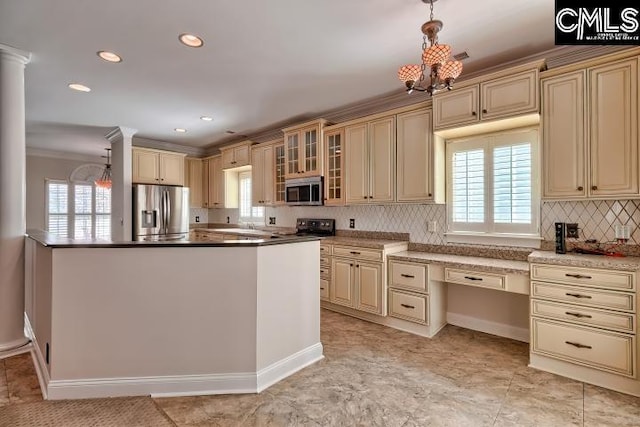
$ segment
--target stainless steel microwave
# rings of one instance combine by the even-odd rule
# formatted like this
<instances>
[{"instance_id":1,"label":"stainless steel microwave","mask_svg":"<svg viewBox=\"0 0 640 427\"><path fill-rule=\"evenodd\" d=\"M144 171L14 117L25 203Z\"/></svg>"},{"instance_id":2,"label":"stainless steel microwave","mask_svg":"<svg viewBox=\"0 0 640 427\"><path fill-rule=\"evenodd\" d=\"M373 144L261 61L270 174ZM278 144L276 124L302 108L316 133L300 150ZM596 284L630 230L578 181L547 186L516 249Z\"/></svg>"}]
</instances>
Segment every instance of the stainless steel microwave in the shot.
<instances>
[{"instance_id":1,"label":"stainless steel microwave","mask_svg":"<svg viewBox=\"0 0 640 427\"><path fill-rule=\"evenodd\" d=\"M289 205L323 205L323 181L321 176L314 177L290 179L285 181L285 202Z\"/></svg>"}]
</instances>

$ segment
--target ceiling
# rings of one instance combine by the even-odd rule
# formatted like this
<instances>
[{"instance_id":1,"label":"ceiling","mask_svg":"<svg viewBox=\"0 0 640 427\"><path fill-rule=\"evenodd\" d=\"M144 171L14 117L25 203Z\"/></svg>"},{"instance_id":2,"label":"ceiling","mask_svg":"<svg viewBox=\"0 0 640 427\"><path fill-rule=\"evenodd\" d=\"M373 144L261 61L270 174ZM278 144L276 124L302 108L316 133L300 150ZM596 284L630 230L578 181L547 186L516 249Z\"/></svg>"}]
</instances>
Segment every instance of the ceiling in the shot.
<instances>
[{"instance_id":1,"label":"ceiling","mask_svg":"<svg viewBox=\"0 0 640 427\"><path fill-rule=\"evenodd\" d=\"M31 147L91 154L100 153L107 144L103 136L111 127L120 126L138 129L136 136L194 147L209 147L229 138L228 129L244 135L296 117L314 117L323 111L403 89L396 76L399 65L420 62L421 26L429 17L429 6L418 0L246 0L242 2L227 0L120 0L98 1L74 0L0 0L0 43L31 52L33 56L25 71L26 89L27 146ZM508 0L440 0L434 4L435 18L445 22L439 41L451 45L454 54L465 50L469 55L462 75L554 47L554 2L547 0L514 1ZM178 42L178 35L185 32L200 35L206 44L200 49L187 48ZM111 50L123 56L123 63L111 64L98 59L97 50ZM90 94L73 91L66 86L71 82L80 82L92 88ZM212 123L199 120L202 115L212 116ZM177 127L189 130L185 135L174 132Z\"/></svg>"}]
</instances>

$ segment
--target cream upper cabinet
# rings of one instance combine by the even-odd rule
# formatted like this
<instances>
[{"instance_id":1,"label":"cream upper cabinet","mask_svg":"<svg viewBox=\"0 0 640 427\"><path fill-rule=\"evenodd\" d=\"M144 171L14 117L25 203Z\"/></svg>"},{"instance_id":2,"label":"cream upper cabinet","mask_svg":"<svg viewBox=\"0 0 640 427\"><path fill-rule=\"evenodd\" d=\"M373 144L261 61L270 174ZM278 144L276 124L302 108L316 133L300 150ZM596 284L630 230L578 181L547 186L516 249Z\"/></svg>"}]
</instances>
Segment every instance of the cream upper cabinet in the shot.
<instances>
[{"instance_id":1,"label":"cream upper cabinet","mask_svg":"<svg viewBox=\"0 0 640 427\"><path fill-rule=\"evenodd\" d=\"M222 168L226 169L250 165L251 161L250 157L252 141L243 141L243 142L224 147L220 149L222 157Z\"/></svg>"},{"instance_id":2,"label":"cream upper cabinet","mask_svg":"<svg viewBox=\"0 0 640 427\"><path fill-rule=\"evenodd\" d=\"M285 204L285 148L283 142L278 144L274 145L274 157L275 161L274 180L274 205Z\"/></svg>"},{"instance_id":3,"label":"cream upper cabinet","mask_svg":"<svg viewBox=\"0 0 640 427\"><path fill-rule=\"evenodd\" d=\"M208 158L208 208L221 208L225 207L225 186L224 171L222 165L222 155L219 155Z\"/></svg>"},{"instance_id":4,"label":"cream upper cabinet","mask_svg":"<svg viewBox=\"0 0 640 427\"><path fill-rule=\"evenodd\" d=\"M638 59L634 58L589 69L590 112L591 185L590 192L594 197L603 196L639 196L638 167Z\"/></svg>"},{"instance_id":5,"label":"cream upper cabinet","mask_svg":"<svg viewBox=\"0 0 640 427\"><path fill-rule=\"evenodd\" d=\"M376 203L393 201L395 197L395 116L383 118L362 124L353 125L345 127L345 140L346 200L347 204Z\"/></svg>"},{"instance_id":6,"label":"cream upper cabinet","mask_svg":"<svg viewBox=\"0 0 640 427\"><path fill-rule=\"evenodd\" d=\"M340 205L344 204L344 138L344 129L337 129L325 132L325 151L324 156L325 160L324 175L324 205Z\"/></svg>"},{"instance_id":7,"label":"cream upper cabinet","mask_svg":"<svg viewBox=\"0 0 640 427\"><path fill-rule=\"evenodd\" d=\"M566 75L542 80L542 153L544 176L543 197L574 198L581 198L587 196L587 179L586 174L587 152L585 141L585 115L586 111L585 94L585 71L580 71Z\"/></svg>"},{"instance_id":8,"label":"cream upper cabinet","mask_svg":"<svg viewBox=\"0 0 640 427\"><path fill-rule=\"evenodd\" d=\"M315 121L302 124L298 126L283 129L284 135L285 157L285 178L296 178L321 175L323 170L323 127L327 124L325 120L321 119Z\"/></svg>"},{"instance_id":9,"label":"cream upper cabinet","mask_svg":"<svg viewBox=\"0 0 640 427\"><path fill-rule=\"evenodd\" d=\"M202 159L192 158L185 158L185 172L184 183L186 187L189 187L189 203L190 207L198 208L203 207L203 163Z\"/></svg>"},{"instance_id":10,"label":"cream upper cabinet","mask_svg":"<svg viewBox=\"0 0 640 427\"><path fill-rule=\"evenodd\" d=\"M433 97L434 125L435 130L472 124L485 120L492 120L530 113L539 112L538 68L491 79L489 76L477 84L461 88L455 88L450 92L437 94Z\"/></svg>"},{"instance_id":11,"label":"cream upper cabinet","mask_svg":"<svg viewBox=\"0 0 640 427\"><path fill-rule=\"evenodd\" d=\"M543 157L544 173L543 198L552 199L615 198L640 196L638 137L638 58L633 58L543 79L542 85L543 95Z\"/></svg>"},{"instance_id":12,"label":"cream upper cabinet","mask_svg":"<svg viewBox=\"0 0 640 427\"><path fill-rule=\"evenodd\" d=\"M134 148L132 151L132 183L171 185L184 185L184 178L185 154L175 153L148 149Z\"/></svg>"},{"instance_id":13,"label":"cream upper cabinet","mask_svg":"<svg viewBox=\"0 0 640 427\"><path fill-rule=\"evenodd\" d=\"M265 144L267 145L255 146L252 149L252 205L256 206L273 204L275 199L274 194L275 175L274 170L275 166L274 149L274 144Z\"/></svg>"},{"instance_id":14,"label":"cream upper cabinet","mask_svg":"<svg viewBox=\"0 0 640 427\"><path fill-rule=\"evenodd\" d=\"M424 109L400 114L396 116L397 128L396 179L396 201L401 202L411 202L434 201L434 191L433 187L435 178L434 161L434 153L431 111Z\"/></svg>"}]
</instances>

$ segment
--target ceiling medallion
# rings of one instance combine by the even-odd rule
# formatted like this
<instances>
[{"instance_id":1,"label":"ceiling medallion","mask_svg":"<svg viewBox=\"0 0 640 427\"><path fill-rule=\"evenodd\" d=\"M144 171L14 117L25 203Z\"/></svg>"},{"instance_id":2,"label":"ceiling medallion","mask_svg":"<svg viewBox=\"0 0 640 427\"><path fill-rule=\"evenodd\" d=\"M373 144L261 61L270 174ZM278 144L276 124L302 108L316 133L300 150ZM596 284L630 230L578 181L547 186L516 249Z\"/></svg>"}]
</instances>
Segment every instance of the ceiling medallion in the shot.
<instances>
[{"instance_id":1,"label":"ceiling medallion","mask_svg":"<svg viewBox=\"0 0 640 427\"><path fill-rule=\"evenodd\" d=\"M421 0L430 5L430 20L424 23L421 28L423 34L422 55L422 64L403 65L398 71L398 78L405 83L407 93L415 91L426 92L431 95L444 89L451 90L455 79L461 74L463 66L460 61L450 59L451 51L451 46L438 43L438 32L442 29L443 25L442 21L438 20L434 20L433 7L433 3L438 0ZM428 68L429 72L429 83L426 85L424 73Z\"/></svg>"}]
</instances>

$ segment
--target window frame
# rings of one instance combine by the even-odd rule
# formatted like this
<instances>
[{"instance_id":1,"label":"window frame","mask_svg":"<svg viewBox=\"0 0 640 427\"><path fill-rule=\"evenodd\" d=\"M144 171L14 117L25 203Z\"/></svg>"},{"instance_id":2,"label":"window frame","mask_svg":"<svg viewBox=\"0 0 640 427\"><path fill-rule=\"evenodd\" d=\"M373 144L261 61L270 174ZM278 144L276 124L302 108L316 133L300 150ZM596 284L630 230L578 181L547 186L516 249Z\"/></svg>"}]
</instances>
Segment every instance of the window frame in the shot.
<instances>
[{"instance_id":1,"label":"window frame","mask_svg":"<svg viewBox=\"0 0 640 427\"><path fill-rule=\"evenodd\" d=\"M241 222L253 224L265 224L265 208L261 206L252 206L252 190L253 178L251 169L246 171L238 172L238 213L239 221ZM243 199L242 194L243 180L247 179L248 176L249 184L248 195L250 216L242 216L243 206ZM258 215L254 214L258 211Z\"/></svg>"},{"instance_id":2,"label":"window frame","mask_svg":"<svg viewBox=\"0 0 640 427\"><path fill-rule=\"evenodd\" d=\"M445 234L447 242L454 243L489 244L516 246L539 247L542 239L540 235L540 200L541 188L540 135L538 127L522 128L446 140L446 197L447 225ZM531 144L531 224L498 223L494 222L494 149L499 147L512 146L518 146L518 136L523 135ZM474 149L482 149L484 153L484 223L453 222L453 168L452 164L454 152L469 151Z\"/></svg>"}]
</instances>

